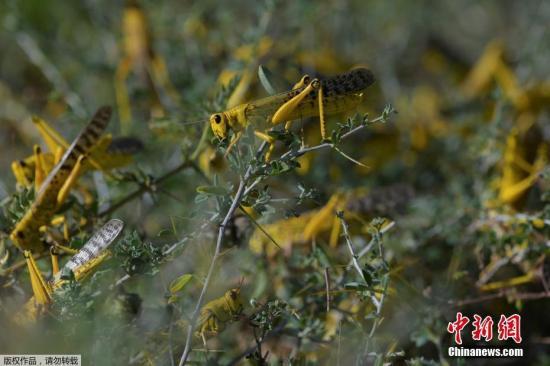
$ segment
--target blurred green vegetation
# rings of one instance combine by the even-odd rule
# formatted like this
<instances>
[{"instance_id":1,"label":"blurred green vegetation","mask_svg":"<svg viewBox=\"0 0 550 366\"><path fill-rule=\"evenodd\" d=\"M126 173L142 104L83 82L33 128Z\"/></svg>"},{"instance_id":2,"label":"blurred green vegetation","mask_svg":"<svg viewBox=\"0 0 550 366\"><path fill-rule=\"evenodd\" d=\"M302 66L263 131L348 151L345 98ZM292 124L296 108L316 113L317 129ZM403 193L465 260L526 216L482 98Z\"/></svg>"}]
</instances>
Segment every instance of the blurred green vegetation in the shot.
<instances>
[{"instance_id":1,"label":"blurred green vegetation","mask_svg":"<svg viewBox=\"0 0 550 366\"><path fill-rule=\"evenodd\" d=\"M359 364L548 364L550 274L550 169L548 165L550 133L550 46L550 3L543 1L239 1L104 1L7 0L0 3L0 195L0 353L50 354L81 353L86 365L171 365L180 363L190 322L213 257L218 230L247 169L252 167L255 186L248 191L223 231L223 243L202 305L240 286L245 306L241 314L234 313L221 332L208 335L207 350L200 337L192 336L191 364ZM71 282L55 295L54 304L35 324L22 326L14 322L15 315L33 294L22 254L8 235L34 199L34 190L16 183L10 164L32 155L34 143L47 149L30 117L38 114L71 142L99 106L108 104L116 110L108 130L116 138L129 136L142 142L142 150L120 143L134 155L133 162L108 173L88 172L78 181L93 197L90 204L79 186L60 212L66 215L71 238L62 244L77 248L110 217L121 218L126 225L123 237L115 244L113 258L106 261L86 281ZM228 158L223 156L228 143L216 141L208 124L209 114L289 88L304 74L326 78L358 66L371 69L376 78L359 110L328 118L330 131L345 131L361 125L361 130L338 142L338 150L327 148L292 157L302 144L312 147L321 143L317 118L299 120L290 133L280 133L271 164L254 155L261 143L248 132ZM478 346L523 347L523 359L449 359L446 348L454 342L446 327L458 310L467 316L521 313L523 343L517 346L511 341L477 342ZM52 274L46 252L38 262L46 278ZM465 329L466 344L474 344ZM342 153L366 165L357 165ZM61 238L63 229L52 228Z\"/></svg>"}]
</instances>

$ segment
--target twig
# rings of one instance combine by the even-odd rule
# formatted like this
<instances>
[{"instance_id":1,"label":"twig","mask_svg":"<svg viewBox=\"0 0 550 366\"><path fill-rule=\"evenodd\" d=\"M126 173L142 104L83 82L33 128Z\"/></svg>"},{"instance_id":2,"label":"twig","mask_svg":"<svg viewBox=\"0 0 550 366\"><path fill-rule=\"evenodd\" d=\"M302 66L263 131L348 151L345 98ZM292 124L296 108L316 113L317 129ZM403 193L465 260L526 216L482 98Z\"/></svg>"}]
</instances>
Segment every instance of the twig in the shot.
<instances>
[{"instance_id":1,"label":"twig","mask_svg":"<svg viewBox=\"0 0 550 366\"><path fill-rule=\"evenodd\" d=\"M377 242L376 237L373 237L367 245L358 253L357 257L358 259L362 258L365 254L369 252L372 247ZM392 222L382 228L379 233L384 234L388 231L395 226L395 221L392 221ZM348 267L349 267L353 265L353 261L351 259L349 263L348 262Z\"/></svg>"},{"instance_id":2,"label":"twig","mask_svg":"<svg viewBox=\"0 0 550 366\"><path fill-rule=\"evenodd\" d=\"M340 366L340 362L341 344L341 322L339 319L338 324L338 339L337 356L337 366Z\"/></svg>"},{"instance_id":3,"label":"twig","mask_svg":"<svg viewBox=\"0 0 550 366\"><path fill-rule=\"evenodd\" d=\"M171 366L175 366L174 354L173 347L173 307L170 316L169 331L168 338L169 354L171 365Z\"/></svg>"},{"instance_id":4,"label":"twig","mask_svg":"<svg viewBox=\"0 0 550 366\"><path fill-rule=\"evenodd\" d=\"M262 177L258 177L254 182L247 187L244 193L244 196L246 196L254 189L256 185L260 183L262 179Z\"/></svg>"},{"instance_id":5,"label":"twig","mask_svg":"<svg viewBox=\"0 0 550 366\"><path fill-rule=\"evenodd\" d=\"M330 280L329 269L327 266L324 270L325 285L326 291L326 309L327 313L330 312Z\"/></svg>"},{"instance_id":6,"label":"twig","mask_svg":"<svg viewBox=\"0 0 550 366\"><path fill-rule=\"evenodd\" d=\"M165 257L172 253L176 249L188 240L189 240L190 236L187 236L170 245L162 254L164 258ZM126 274L120 278L115 282L108 287L109 291L125 282L131 278L130 274ZM208 226L210 222L216 219L220 215L216 212L207 222L200 226L197 232L201 232ZM102 293L100 290L93 295L96 296Z\"/></svg>"},{"instance_id":7,"label":"twig","mask_svg":"<svg viewBox=\"0 0 550 366\"><path fill-rule=\"evenodd\" d=\"M260 182L259 178L247 187L253 172L253 165L250 163L243 177L240 179L238 188L231 205L219 227L214 254L212 259L200 294L194 309L188 328L184 351L178 365L183 366L186 362L191 350L191 343L192 337L200 312L201 307L213 273L216 262L219 256L224 237L225 228L231 219L235 211L240 205L241 201L245 194L250 192L252 188ZM282 155L278 160L293 159L305 154L305 153L329 147L333 147L334 143L322 143L312 147L300 149L296 151L290 151ZM356 127L341 136L341 140L346 138L361 130L371 123L387 120L387 115L384 114L374 120ZM260 158L268 143L263 142L257 152L255 157ZM360 274L364 281L364 276L353 253L353 247L350 248ZM347 234L347 226L343 229Z\"/></svg>"},{"instance_id":8,"label":"twig","mask_svg":"<svg viewBox=\"0 0 550 366\"><path fill-rule=\"evenodd\" d=\"M32 37L25 33L19 31L15 37L18 44L25 53L29 57L30 61L40 69L43 75L49 80L52 85L54 90L60 91L64 98L66 103L70 106L73 112L79 117L83 118L87 115L81 99L75 92L71 90L69 86L55 66L46 56Z\"/></svg>"},{"instance_id":9,"label":"twig","mask_svg":"<svg viewBox=\"0 0 550 366\"><path fill-rule=\"evenodd\" d=\"M338 211L337 216L340 219L343 231L343 235L344 237L352 258L353 265L356 270L359 274L363 281L367 281L366 280L360 266L358 262L358 256L355 254L351 240L349 235L348 226L343 217L343 213Z\"/></svg>"},{"instance_id":10,"label":"twig","mask_svg":"<svg viewBox=\"0 0 550 366\"><path fill-rule=\"evenodd\" d=\"M380 317L382 309L386 296L388 285L387 276L386 278L384 288L380 296L379 302L373 294L371 298L376 308L375 313L376 317L373 322L369 335L365 341L365 347L363 355L366 359L369 355L368 350L370 345L370 341L373 337L375 332L383 320Z\"/></svg>"},{"instance_id":11,"label":"twig","mask_svg":"<svg viewBox=\"0 0 550 366\"><path fill-rule=\"evenodd\" d=\"M147 191L149 191L153 185L160 184L169 178L178 173L182 170L193 166L189 161L184 161L176 167L158 178L154 179L152 183L148 185L143 184L136 190L120 200L114 204L104 211L98 214L98 218L99 217L107 216L121 207Z\"/></svg>"},{"instance_id":12,"label":"twig","mask_svg":"<svg viewBox=\"0 0 550 366\"><path fill-rule=\"evenodd\" d=\"M256 345L250 347L235 357L226 365L231 366L237 365L244 357L245 357L251 354L258 348L258 344L254 344ZM271 338L281 333L286 325L287 324L283 322L283 324L280 324L266 334L263 338L260 343L262 343L266 340ZM256 339L255 342L256 343Z\"/></svg>"},{"instance_id":13,"label":"twig","mask_svg":"<svg viewBox=\"0 0 550 366\"><path fill-rule=\"evenodd\" d=\"M298 150L293 151L289 151L284 154L280 157L280 160L291 159L299 157L307 153L326 148L330 147L333 148L335 143L329 142L325 142L318 145L309 147L304 147ZM343 140L367 127L371 124L378 122L384 121L389 117L384 114L367 123L364 123L352 129L341 136L340 140Z\"/></svg>"},{"instance_id":14,"label":"twig","mask_svg":"<svg viewBox=\"0 0 550 366\"><path fill-rule=\"evenodd\" d=\"M503 291L496 293L483 296L476 298L467 299L454 301L449 299L449 304L454 307L458 307L466 305L475 304L500 298L510 295L513 299L518 300L535 300L547 298L550 298L550 293L546 292L532 293L514 293L510 291Z\"/></svg>"},{"instance_id":15,"label":"twig","mask_svg":"<svg viewBox=\"0 0 550 366\"><path fill-rule=\"evenodd\" d=\"M231 205L218 229L218 233L214 255L210 264L205 281L194 310L188 329L184 352L180 360L179 365L180 366L184 365L189 354L192 336L200 311L215 265L220 253L221 246L223 242L224 234L226 225L228 224L238 206L245 187L245 178L240 180L239 187Z\"/></svg>"},{"instance_id":16,"label":"twig","mask_svg":"<svg viewBox=\"0 0 550 366\"><path fill-rule=\"evenodd\" d=\"M232 218L234 213L239 206L243 197L247 185L251 177L253 170L253 165L249 165L244 175L240 180L238 188L232 201L232 203L219 227L214 254L212 259L200 294L194 309L188 328L184 351L179 362L179 366L183 366L187 360L188 357L191 350L191 343L193 332L200 314L200 310L214 270L216 262L219 256L224 237L225 229L229 222ZM267 145L264 141L258 150L257 155L260 155Z\"/></svg>"},{"instance_id":17,"label":"twig","mask_svg":"<svg viewBox=\"0 0 550 366\"><path fill-rule=\"evenodd\" d=\"M8 274L26 266L27 263L25 259L21 261L16 263L2 271L0 269L0 271L3 275ZM50 255L50 251L46 250L45 251L38 253L33 254L32 256L34 260L37 260L45 257Z\"/></svg>"}]
</instances>

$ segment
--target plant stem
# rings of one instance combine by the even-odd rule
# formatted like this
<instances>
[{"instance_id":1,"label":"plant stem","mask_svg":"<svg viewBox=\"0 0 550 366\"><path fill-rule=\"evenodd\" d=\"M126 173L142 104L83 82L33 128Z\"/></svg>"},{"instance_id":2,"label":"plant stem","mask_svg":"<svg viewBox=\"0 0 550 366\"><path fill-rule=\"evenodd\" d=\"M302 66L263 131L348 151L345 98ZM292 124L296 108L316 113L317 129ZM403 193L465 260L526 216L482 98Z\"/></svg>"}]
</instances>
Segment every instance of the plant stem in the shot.
<instances>
[{"instance_id":1,"label":"plant stem","mask_svg":"<svg viewBox=\"0 0 550 366\"><path fill-rule=\"evenodd\" d=\"M138 189L131 193L114 204L104 211L98 214L98 217L106 216L112 213L121 207L135 198L139 196L150 189L151 185L142 184ZM184 161L177 166L160 177L153 180L152 185L161 183L176 174L185 169L193 166L190 161Z\"/></svg>"},{"instance_id":2,"label":"plant stem","mask_svg":"<svg viewBox=\"0 0 550 366\"><path fill-rule=\"evenodd\" d=\"M261 181L260 177L248 186L253 172L253 165L250 164L244 174L240 179L238 188L233 199L230 207L226 213L222 222L219 227L214 254L212 259L200 294L196 304L188 327L184 350L178 365L182 366L187 362L191 349L191 343L194 330L199 317L201 308L218 258L219 258L221 249L223 242L225 228L233 216L236 210L240 205L243 198ZM333 147L333 143L322 143L313 147L303 148L296 151L290 151L282 155L278 160L293 159L309 152L329 147ZM344 139L363 129L370 124L384 120L387 118L383 115L373 120L356 127L342 135L341 139ZM256 158L260 159L263 152L268 144L264 141L257 151ZM365 281L362 271L361 271L352 247L350 247L358 271L361 277ZM347 225L344 230L347 234Z\"/></svg>"},{"instance_id":3,"label":"plant stem","mask_svg":"<svg viewBox=\"0 0 550 366\"><path fill-rule=\"evenodd\" d=\"M184 351L179 362L179 366L183 366L186 362L191 350L191 342L194 330L199 317L201 308L215 267L216 262L220 255L221 248L223 243L225 228L233 216L237 208L239 207L243 197L248 183L251 177L253 169L253 165L249 165L243 177L241 177L237 191L232 201L232 203L219 227L216 243L214 255L212 259L200 294L194 309L188 328ZM257 153L258 157L268 144L262 143Z\"/></svg>"},{"instance_id":4,"label":"plant stem","mask_svg":"<svg viewBox=\"0 0 550 366\"><path fill-rule=\"evenodd\" d=\"M365 278L357 259L358 258L354 251L352 243L350 238L347 224L344 219L343 214L341 215L337 215L341 222L344 237L352 258L353 265L356 270L364 282Z\"/></svg>"},{"instance_id":5,"label":"plant stem","mask_svg":"<svg viewBox=\"0 0 550 366\"><path fill-rule=\"evenodd\" d=\"M294 151L289 151L282 155L279 159L280 160L290 159L294 158L299 157L307 153L326 148L330 147L334 147L334 144L330 142L325 142L318 145L313 146L309 147L304 147L298 150ZM388 117L382 115L367 123L364 123L352 129L341 136L340 140L345 139L363 129L371 124L378 122L385 121Z\"/></svg>"}]
</instances>

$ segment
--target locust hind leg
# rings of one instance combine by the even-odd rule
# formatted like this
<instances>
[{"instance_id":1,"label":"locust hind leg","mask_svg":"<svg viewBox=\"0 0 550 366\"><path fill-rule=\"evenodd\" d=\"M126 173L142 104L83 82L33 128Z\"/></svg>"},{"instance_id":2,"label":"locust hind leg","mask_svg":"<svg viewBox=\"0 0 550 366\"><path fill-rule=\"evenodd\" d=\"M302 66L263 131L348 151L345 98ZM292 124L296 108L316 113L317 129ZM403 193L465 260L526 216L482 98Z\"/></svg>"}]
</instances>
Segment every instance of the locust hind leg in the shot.
<instances>
[{"instance_id":1,"label":"locust hind leg","mask_svg":"<svg viewBox=\"0 0 550 366\"><path fill-rule=\"evenodd\" d=\"M14 175L16 179L17 183L25 187L30 187L31 183L27 175L26 170L27 165L25 161L23 160L19 160L12 162L11 168Z\"/></svg>"},{"instance_id":2,"label":"locust hind leg","mask_svg":"<svg viewBox=\"0 0 550 366\"><path fill-rule=\"evenodd\" d=\"M218 333L219 326L218 321L216 317L213 313L208 313L205 318L203 318L198 322L201 323L199 332L198 332L203 342L204 347L206 352L208 353L207 341L206 337L206 333L209 332L216 334Z\"/></svg>"},{"instance_id":3,"label":"locust hind leg","mask_svg":"<svg viewBox=\"0 0 550 366\"><path fill-rule=\"evenodd\" d=\"M235 133L232 138L226 151L224 155L224 157L227 157L232 149L236 144L242 136L242 131L238 131L240 132Z\"/></svg>"},{"instance_id":4,"label":"locust hind leg","mask_svg":"<svg viewBox=\"0 0 550 366\"><path fill-rule=\"evenodd\" d=\"M326 205L321 208L310 220L305 227L303 232L304 238L307 242L315 238L322 232L328 228L332 228L331 235L331 245L335 245L333 241L335 235L337 239L339 235L339 229L333 229L338 226L338 220L336 217L336 213L345 205L346 199L345 195L341 192L333 195L329 200ZM332 223L327 225L327 223L332 221Z\"/></svg>"},{"instance_id":5,"label":"locust hind leg","mask_svg":"<svg viewBox=\"0 0 550 366\"><path fill-rule=\"evenodd\" d=\"M323 88L319 82L318 95L319 116L320 124L320 129L322 140L323 141L327 141L326 132L326 122L324 112L323 92Z\"/></svg>"},{"instance_id":6,"label":"locust hind leg","mask_svg":"<svg viewBox=\"0 0 550 366\"><path fill-rule=\"evenodd\" d=\"M43 119L35 116L32 117L32 121L39 132L42 138L48 147L51 152L56 153L60 147L63 151L69 147L69 143L52 127Z\"/></svg>"},{"instance_id":7,"label":"locust hind leg","mask_svg":"<svg viewBox=\"0 0 550 366\"><path fill-rule=\"evenodd\" d=\"M126 80L130 71L132 63L129 58L123 58L117 67L115 77L115 89L116 99L120 116L122 131L127 132L132 118L131 114L131 110L128 92L126 85Z\"/></svg>"},{"instance_id":8,"label":"locust hind leg","mask_svg":"<svg viewBox=\"0 0 550 366\"><path fill-rule=\"evenodd\" d=\"M320 129L323 142L327 140L326 133L326 121L324 115L324 109L323 92L321 82L317 79L313 79L300 93L282 105L275 113L272 118L272 124L278 124L289 120L292 113L299 105L306 96L314 90L318 90L318 99L320 123Z\"/></svg>"},{"instance_id":9,"label":"locust hind leg","mask_svg":"<svg viewBox=\"0 0 550 366\"><path fill-rule=\"evenodd\" d=\"M178 93L176 89L171 82L166 64L163 58L159 56L153 56L150 67L151 67L151 72L154 83L158 85L164 89L164 90L170 97L175 104L179 103L179 97Z\"/></svg>"},{"instance_id":10,"label":"locust hind leg","mask_svg":"<svg viewBox=\"0 0 550 366\"><path fill-rule=\"evenodd\" d=\"M52 267L52 274L55 275L58 273L59 273L59 254L57 249L55 246L51 246L53 247L50 247L50 255Z\"/></svg>"},{"instance_id":11,"label":"locust hind leg","mask_svg":"<svg viewBox=\"0 0 550 366\"><path fill-rule=\"evenodd\" d=\"M35 173L35 177L34 181L35 185L35 192L38 192L41 186L47 175L42 157L42 152L40 146L36 145L34 147Z\"/></svg>"},{"instance_id":12,"label":"locust hind leg","mask_svg":"<svg viewBox=\"0 0 550 366\"><path fill-rule=\"evenodd\" d=\"M269 161L275 146L275 139L267 134L259 131L254 131L254 134L259 138L263 140L269 144L268 150L265 156L266 163L268 161Z\"/></svg>"},{"instance_id":13,"label":"locust hind leg","mask_svg":"<svg viewBox=\"0 0 550 366\"><path fill-rule=\"evenodd\" d=\"M311 82L311 78L308 74L304 74L302 77L292 88L294 91L294 89L298 89L306 86Z\"/></svg>"},{"instance_id":14,"label":"locust hind leg","mask_svg":"<svg viewBox=\"0 0 550 366\"><path fill-rule=\"evenodd\" d=\"M518 199L522 194L532 187L539 177L539 172L534 166L527 170L526 170L529 174L524 178L509 185L501 187L499 194L499 199L503 202L507 203L511 203ZM513 161L519 166L520 161Z\"/></svg>"},{"instance_id":15,"label":"locust hind leg","mask_svg":"<svg viewBox=\"0 0 550 366\"><path fill-rule=\"evenodd\" d=\"M309 75L307 74L306 74L302 76L302 77L292 88L292 90L299 89L303 87L305 87L310 83L311 79ZM292 120L290 120L285 123L285 129L287 132L290 128L292 123Z\"/></svg>"},{"instance_id":16,"label":"locust hind leg","mask_svg":"<svg viewBox=\"0 0 550 366\"><path fill-rule=\"evenodd\" d=\"M69 176L59 191L57 198L57 203L58 207L65 201L71 189L76 183L79 176L82 170L83 163L86 158L86 155L80 155L77 160Z\"/></svg>"},{"instance_id":17,"label":"locust hind leg","mask_svg":"<svg viewBox=\"0 0 550 366\"><path fill-rule=\"evenodd\" d=\"M509 135L507 139L507 145L504 157L504 163L499 192L499 201L506 203L514 203L536 182L543 167L546 163L545 160L546 152L544 146L539 148L534 163L528 161L522 156L519 138L517 129L514 129Z\"/></svg>"},{"instance_id":18,"label":"locust hind leg","mask_svg":"<svg viewBox=\"0 0 550 366\"><path fill-rule=\"evenodd\" d=\"M272 124L278 124L283 123L291 119L292 112L296 109L306 96L313 91L320 88L320 83L318 79L314 79L298 94L282 105L273 115L271 120Z\"/></svg>"},{"instance_id":19,"label":"locust hind leg","mask_svg":"<svg viewBox=\"0 0 550 366\"><path fill-rule=\"evenodd\" d=\"M38 306L47 306L51 301L52 291L50 286L45 280L40 272L34 259L30 251L24 251L24 254L27 265L29 271L29 275L31 280L31 284L34 295L35 303Z\"/></svg>"},{"instance_id":20,"label":"locust hind leg","mask_svg":"<svg viewBox=\"0 0 550 366\"><path fill-rule=\"evenodd\" d=\"M329 243L330 247L335 248L337 247L341 232L341 227L340 220L336 214L333 216L332 223L332 227L329 239Z\"/></svg>"}]
</instances>

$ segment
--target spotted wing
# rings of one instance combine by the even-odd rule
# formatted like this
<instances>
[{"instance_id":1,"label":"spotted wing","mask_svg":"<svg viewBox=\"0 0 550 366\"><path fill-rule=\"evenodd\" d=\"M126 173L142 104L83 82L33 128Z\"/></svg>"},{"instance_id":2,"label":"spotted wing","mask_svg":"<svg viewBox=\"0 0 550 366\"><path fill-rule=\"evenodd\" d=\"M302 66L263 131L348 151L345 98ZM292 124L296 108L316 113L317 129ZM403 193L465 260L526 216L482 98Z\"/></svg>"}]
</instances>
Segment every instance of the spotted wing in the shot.
<instances>
[{"instance_id":1,"label":"spotted wing","mask_svg":"<svg viewBox=\"0 0 550 366\"><path fill-rule=\"evenodd\" d=\"M72 257L63 268L76 272L81 272L83 267L85 267L96 259L102 256L105 251L115 240L121 232L124 226L123 221L116 219L112 219L93 234L93 235L79 251L79 252Z\"/></svg>"}]
</instances>

